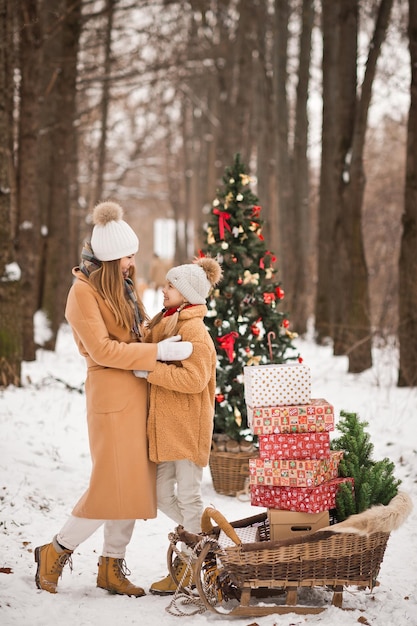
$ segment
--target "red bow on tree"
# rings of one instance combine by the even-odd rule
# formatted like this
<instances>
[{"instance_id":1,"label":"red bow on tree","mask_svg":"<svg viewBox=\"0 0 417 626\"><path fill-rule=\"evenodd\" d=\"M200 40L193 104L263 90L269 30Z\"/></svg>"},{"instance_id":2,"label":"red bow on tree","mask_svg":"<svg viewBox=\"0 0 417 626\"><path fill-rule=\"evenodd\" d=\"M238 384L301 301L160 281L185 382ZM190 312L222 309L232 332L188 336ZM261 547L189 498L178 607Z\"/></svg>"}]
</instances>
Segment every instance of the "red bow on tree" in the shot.
<instances>
[{"instance_id":1,"label":"red bow on tree","mask_svg":"<svg viewBox=\"0 0 417 626\"><path fill-rule=\"evenodd\" d=\"M265 255L265 256L260 259L259 264L260 268L263 269L265 268L265 264L264 259L268 256L272 257L271 258L271 264L276 262L276 256L274 255L269 251L267 251Z\"/></svg>"},{"instance_id":2,"label":"red bow on tree","mask_svg":"<svg viewBox=\"0 0 417 626\"><path fill-rule=\"evenodd\" d=\"M239 335L235 330L221 337L216 337L220 348L225 350L228 357L230 363L234 362L233 361L234 344L235 340Z\"/></svg>"},{"instance_id":3,"label":"red bow on tree","mask_svg":"<svg viewBox=\"0 0 417 626\"><path fill-rule=\"evenodd\" d=\"M224 230L225 226L231 233L231 228L227 220L231 218L231 214L224 211L222 211L218 209L213 209L213 214L218 215L219 221L219 234L221 239L224 239Z\"/></svg>"}]
</instances>

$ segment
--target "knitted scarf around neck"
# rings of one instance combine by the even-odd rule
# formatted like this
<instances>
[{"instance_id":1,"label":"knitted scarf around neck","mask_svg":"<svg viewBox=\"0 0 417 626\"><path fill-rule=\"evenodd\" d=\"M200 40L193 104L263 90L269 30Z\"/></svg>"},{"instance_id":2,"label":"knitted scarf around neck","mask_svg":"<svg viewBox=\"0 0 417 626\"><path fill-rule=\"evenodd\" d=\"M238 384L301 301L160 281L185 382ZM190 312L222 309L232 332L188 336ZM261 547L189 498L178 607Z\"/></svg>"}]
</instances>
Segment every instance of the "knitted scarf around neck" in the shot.
<instances>
[{"instance_id":1,"label":"knitted scarf around neck","mask_svg":"<svg viewBox=\"0 0 417 626\"><path fill-rule=\"evenodd\" d=\"M141 318L137 301L137 296L134 287L133 281L129 278L125 278L124 281L126 296L132 305L134 316L134 321L132 330L138 339L139 340L142 335L141 328L142 318ZM91 274L102 266L102 262L95 257L89 242L85 242L81 255L81 260L79 268L88 279Z\"/></svg>"}]
</instances>

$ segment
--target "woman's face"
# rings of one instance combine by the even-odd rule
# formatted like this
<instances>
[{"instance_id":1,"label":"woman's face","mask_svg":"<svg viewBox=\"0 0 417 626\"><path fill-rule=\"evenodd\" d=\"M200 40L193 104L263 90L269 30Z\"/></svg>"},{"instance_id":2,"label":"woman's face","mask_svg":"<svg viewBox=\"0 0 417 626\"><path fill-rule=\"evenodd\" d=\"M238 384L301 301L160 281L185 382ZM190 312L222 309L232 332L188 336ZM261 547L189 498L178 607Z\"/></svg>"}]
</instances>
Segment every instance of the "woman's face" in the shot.
<instances>
[{"instance_id":1,"label":"woman's face","mask_svg":"<svg viewBox=\"0 0 417 626\"><path fill-rule=\"evenodd\" d=\"M120 259L120 267L123 277L124 278L128 278L130 274L129 273L130 268L135 266L135 255L130 255Z\"/></svg>"},{"instance_id":2,"label":"woman's face","mask_svg":"<svg viewBox=\"0 0 417 626\"><path fill-rule=\"evenodd\" d=\"M164 287L162 291L163 293L163 301L164 307L168 308L179 307L186 301L182 295L172 284L168 282Z\"/></svg>"}]
</instances>

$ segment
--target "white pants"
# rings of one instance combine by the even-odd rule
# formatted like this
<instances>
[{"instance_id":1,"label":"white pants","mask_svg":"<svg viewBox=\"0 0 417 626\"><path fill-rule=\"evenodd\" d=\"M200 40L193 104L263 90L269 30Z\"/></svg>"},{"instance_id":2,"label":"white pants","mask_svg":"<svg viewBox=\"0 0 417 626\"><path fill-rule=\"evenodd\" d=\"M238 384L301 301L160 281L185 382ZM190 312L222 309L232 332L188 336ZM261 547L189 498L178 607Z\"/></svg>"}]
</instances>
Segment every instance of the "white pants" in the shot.
<instances>
[{"instance_id":1,"label":"white pants","mask_svg":"<svg viewBox=\"0 0 417 626\"><path fill-rule=\"evenodd\" d=\"M125 558L126 547L130 541L132 536L136 520L99 520L76 517L71 515L61 530L57 535L57 541L67 549L74 550L84 541L90 537L98 528L104 524L104 540L102 556L117 558Z\"/></svg>"},{"instance_id":2,"label":"white pants","mask_svg":"<svg viewBox=\"0 0 417 626\"><path fill-rule=\"evenodd\" d=\"M188 460L163 462L157 465L157 508L178 524L183 525L185 529L193 533L201 533L201 518L203 510L203 503L201 495L201 487L203 472L203 468Z\"/></svg>"}]
</instances>

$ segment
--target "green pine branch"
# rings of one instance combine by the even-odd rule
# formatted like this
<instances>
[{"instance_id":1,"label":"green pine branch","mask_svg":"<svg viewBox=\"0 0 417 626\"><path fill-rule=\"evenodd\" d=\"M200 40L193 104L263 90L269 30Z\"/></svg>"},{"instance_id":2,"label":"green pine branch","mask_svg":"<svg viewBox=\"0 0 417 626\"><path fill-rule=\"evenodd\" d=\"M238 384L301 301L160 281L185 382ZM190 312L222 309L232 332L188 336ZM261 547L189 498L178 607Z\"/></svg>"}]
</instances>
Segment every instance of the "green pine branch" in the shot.
<instances>
[{"instance_id":1,"label":"green pine branch","mask_svg":"<svg viewBox=\"0 0 417 626\"><path fill-rule=\"evenodd\" d=\"M341 432L341 436L332 440L331 445L332 450L344 450L344 455L339 466L339 475L343 477L350 477L354 479L354 488L353 493L350 484L341 484L336 499L336 513L337 521L342 521L350 515L361 512L377 504L387 505L397 493L401 481L394 476L395 464L387 458L376 462L372 457L374 447L370 440L370 436L366 429L369 423L359 420L357 414L341 411L339 421L336 428Z\"/></svg>"}]
</instances>

